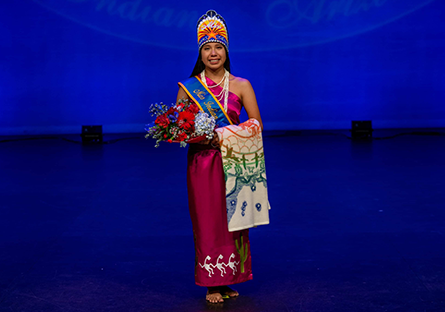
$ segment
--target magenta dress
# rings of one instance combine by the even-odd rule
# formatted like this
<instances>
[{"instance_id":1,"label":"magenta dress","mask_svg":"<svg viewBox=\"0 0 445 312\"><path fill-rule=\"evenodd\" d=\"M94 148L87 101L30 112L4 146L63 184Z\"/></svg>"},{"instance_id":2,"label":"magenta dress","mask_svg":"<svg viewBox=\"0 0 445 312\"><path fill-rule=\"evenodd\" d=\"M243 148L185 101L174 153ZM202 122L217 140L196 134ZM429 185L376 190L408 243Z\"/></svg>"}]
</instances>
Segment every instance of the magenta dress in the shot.
<instances>
[{"instance_id":1,"label":"magenta dress","mask_svg":"<svg viewBox=\"0 0 445 312\"><path fill-rule=\"evenodd\" d=\"M214 148L209 144L190 144L188 155L187 183L188 189L189 207L193 228L195 243L195 281L197 285L210 287L228 285L239 283L252 279L251 264L250 244L247 230L232 232L228 232L225 191L225 182L220 149ZM239 117L242 105L238 96L233 93L229 93L227 113L234 124L239 124ZM210 89L215 94L219 94L223 89L220 86ZM207 85L216 85L213 81L207 78Z\"/></svg>"}]
</instances>

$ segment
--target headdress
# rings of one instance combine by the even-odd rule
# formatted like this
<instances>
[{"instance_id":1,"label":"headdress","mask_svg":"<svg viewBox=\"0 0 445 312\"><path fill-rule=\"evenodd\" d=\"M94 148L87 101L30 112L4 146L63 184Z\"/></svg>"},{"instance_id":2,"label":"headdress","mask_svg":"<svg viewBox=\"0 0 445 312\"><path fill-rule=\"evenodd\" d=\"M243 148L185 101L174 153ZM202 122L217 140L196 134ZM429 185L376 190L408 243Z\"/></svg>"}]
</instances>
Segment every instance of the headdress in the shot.
<instances>
[{"instance_id":1,"label":"headdress","mask_svg":"<svg viewBox=\"0 0 445 312\"><path fill-rule=\"evenodd\" d=\"M228 52L228 45L229 47L227 26L225 21L221 15L217 14L217 12L213 10L208 10L198 21L197 26L198 46L200 50L203 45L209 42L217 42L223 44L226 48Z\"/></svg>"}]
</instances>

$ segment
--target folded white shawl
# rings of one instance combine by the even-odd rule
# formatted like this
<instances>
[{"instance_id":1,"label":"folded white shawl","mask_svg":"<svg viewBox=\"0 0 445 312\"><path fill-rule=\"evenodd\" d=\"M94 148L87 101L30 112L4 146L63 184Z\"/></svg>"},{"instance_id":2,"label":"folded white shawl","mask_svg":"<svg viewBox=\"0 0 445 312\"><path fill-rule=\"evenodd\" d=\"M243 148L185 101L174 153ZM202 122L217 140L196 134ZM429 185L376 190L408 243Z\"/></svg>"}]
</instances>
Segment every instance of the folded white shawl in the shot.
<instances>
[{"instance_id":1,"label":"folded white shawl","mask_svg":"<svg viewBox=\"0 0 445 312\"><path fill-rule=\"evenodd\" d=\"M227 218L228 222L229 232L237 231L253 227L260 225L269 224L269 212L270 206L268 201L266 176L262 136L260 124L257 120L253 118L239 125L232 125L216 129L220 142L223 165L225 175L226 185Z\"/></svg>"}]
</instances>

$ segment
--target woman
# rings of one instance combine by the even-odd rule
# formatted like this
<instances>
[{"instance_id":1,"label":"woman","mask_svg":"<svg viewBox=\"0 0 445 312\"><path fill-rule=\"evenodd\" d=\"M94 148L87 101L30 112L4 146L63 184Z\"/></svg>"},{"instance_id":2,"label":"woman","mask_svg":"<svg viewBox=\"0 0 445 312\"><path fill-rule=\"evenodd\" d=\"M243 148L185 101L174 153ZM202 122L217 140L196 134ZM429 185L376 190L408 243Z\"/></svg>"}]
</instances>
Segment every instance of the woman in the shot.
<instances>
[{"instance_id":1,"label":"woman","mask_svg":"<svg viewBox=\"0 0 445 312\"><path fill-rule=\"evenodd\" d=\"M250 245L247 230L228 232L226 207L225 182L220 149L217 135L212 139L189 145L187 179L189 202L189 206L194 232L196 256L195 263L195 280L197 285L208 287L206 300L212 303L224 302L223 298L239 296L238 292L226 286L252 279L251 266ZM249 81L230 74L230 62L228 52L228 42L227 27L223 18L214 11L209 11L198 20L198 35L199 55L191 77L198 76L207 90L211 92L224 110L231 123L239 124L240 108L244 107L249 117L257 119L262 127L262 122L254 91ZM193 101L198 98L180 82L177 99L186 98Z\"/></svg>"}]
</instances>

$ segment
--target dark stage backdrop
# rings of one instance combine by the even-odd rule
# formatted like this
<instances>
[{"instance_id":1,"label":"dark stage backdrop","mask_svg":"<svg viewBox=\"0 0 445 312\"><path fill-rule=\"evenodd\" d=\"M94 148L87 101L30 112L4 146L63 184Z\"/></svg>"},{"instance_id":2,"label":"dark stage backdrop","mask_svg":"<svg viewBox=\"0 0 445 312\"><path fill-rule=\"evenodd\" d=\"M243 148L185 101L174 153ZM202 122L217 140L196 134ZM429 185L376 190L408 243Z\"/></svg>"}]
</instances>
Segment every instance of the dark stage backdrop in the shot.
<instances>
[{"instance_id":1,"label":"dark stage backdrop","mask_svg":"<svg viewBox=\"0 0 445 312\"><path fill-rule=\"evenodd\" d=\"M229 27L232 73L250 80L256 92L266 129L348 129L352 120L372 120L375 128L445 127L445 44L444 40L445 18L445 0L277 0L254 1L232 0L219 1L139 0L16 0L0 2L0 134L41 134L80 133L81 124L103 124L105 132L142 132L144 123L152 120L147 111L151 103L163 101L169 103L175 100L178 82L189 76L197 56L195 27L198 16L213 8L225 18Z\"/></svg>"}]
</instances>

